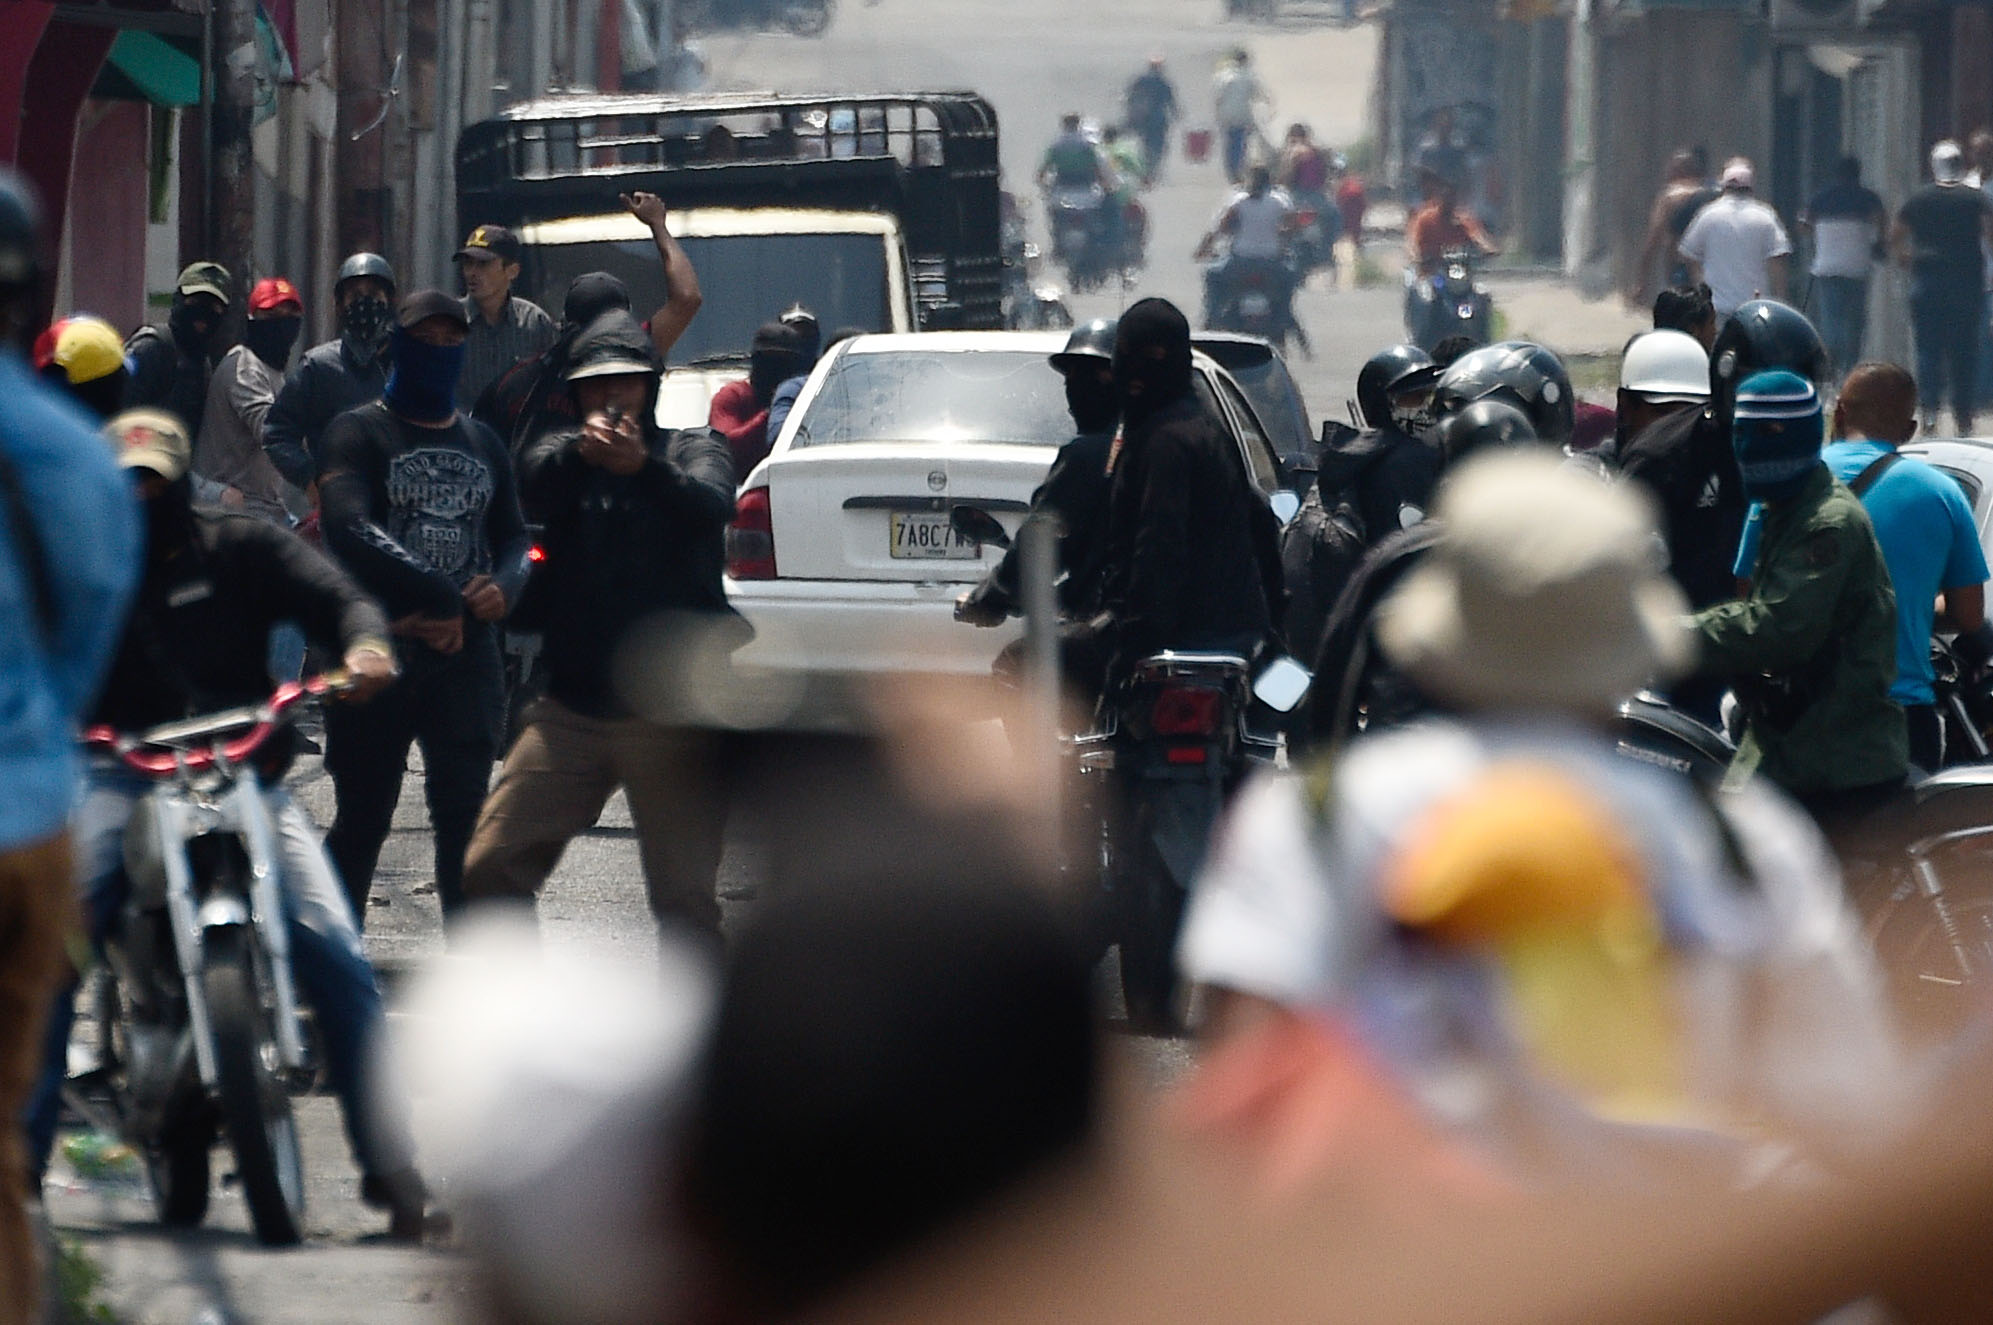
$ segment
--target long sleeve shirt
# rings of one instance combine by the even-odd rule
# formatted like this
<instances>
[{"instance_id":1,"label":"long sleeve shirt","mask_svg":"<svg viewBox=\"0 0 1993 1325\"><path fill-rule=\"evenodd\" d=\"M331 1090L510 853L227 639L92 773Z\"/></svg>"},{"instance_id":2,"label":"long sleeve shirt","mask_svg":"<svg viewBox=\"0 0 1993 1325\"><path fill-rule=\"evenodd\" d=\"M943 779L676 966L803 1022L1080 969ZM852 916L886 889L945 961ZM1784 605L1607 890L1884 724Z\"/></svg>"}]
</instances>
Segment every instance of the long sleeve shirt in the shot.
<instances>
[{"instance_id":1,"label":"long sleeve shirt","mask_svg":"<svg viewBox=\"0 0 1993 1325\"><path fill-rule=\"evenodd\" d=\"M96 693L116 644L140 566L140 516L132 487L105 442L74 407L37 380L15 354L0 352L0 450L20 498L0 502L0 645L0 801L0 852L39 841L59 831L69 814L78 767L74 729ZM30 568L39 547L40 577ZM37 602L46 593L47 621ZM19 527L17 515L34 528Z\"/></svg>"},{"instance_id":2,"label":"long sleeve shirt","mask_svg":"<svg viewBox=\"0 0 1993 1325\"><path fill-rule=\"evenodd\" d=\"M232 487L243 493L246 509L261 518L288 524L285 481L261 443L265 421L283 381L283 375L245 345L232 348L222 359L210 382L204 430L195 449L194 466L196 473L224 487Z\"/></svg>"}]
</instances>

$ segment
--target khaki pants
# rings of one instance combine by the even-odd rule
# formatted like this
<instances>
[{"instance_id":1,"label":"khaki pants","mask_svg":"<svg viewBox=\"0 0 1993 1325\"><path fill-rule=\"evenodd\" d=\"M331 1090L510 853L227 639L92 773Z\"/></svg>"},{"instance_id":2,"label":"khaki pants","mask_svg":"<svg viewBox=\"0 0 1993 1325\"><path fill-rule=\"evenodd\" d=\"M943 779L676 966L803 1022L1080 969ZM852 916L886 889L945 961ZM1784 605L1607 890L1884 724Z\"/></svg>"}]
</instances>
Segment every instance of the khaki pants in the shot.
<instances>
[{"instance_id":1,"label":"khaki pants","mask_svg":"<svg viewBox=\"0 0 1993 1325\"><path fill-rule=\"evenodd\" d=\"M463 877L466 902L500 899L531 901L545 883L571 838L593 826L618 785L625 790L633 815L652 912L657 916L718 935L720 913L714 889L722 851L727 803L716 735L696 730L661 726L638 719L605 720L586 717L550 699L533 705L476 824Z\"/></svg>"},{"instance_id":2,"label":"khaki pants","mask_svg":"<svg viewBox=\"0 0 1993 1325\"><path fill-rule=\"evenodd\" d=\"M28 1325L36 1316L37 1281L36 1254L24 1204L27 1170L22 1117L27 1098L41 1070L44 1016L61 977L65 937L82 929L66 836L0 853L0 1325Z\"/></svg>"}]
</instances>

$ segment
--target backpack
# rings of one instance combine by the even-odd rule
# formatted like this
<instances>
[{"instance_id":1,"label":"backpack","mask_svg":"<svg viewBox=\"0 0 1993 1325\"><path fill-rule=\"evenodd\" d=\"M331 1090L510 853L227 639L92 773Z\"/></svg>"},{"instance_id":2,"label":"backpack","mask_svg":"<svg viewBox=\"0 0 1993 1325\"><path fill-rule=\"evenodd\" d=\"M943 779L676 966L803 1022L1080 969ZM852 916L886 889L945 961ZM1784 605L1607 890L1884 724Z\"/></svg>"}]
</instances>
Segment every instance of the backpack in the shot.
<instances>
[{"instance_id":1,"label":"backpack","mask_svg":"<svg viewBox=\"0 0 1993 1325\"><path fill-rule=\"evenodd\" d=\"M1372 542L1359 503L1359 484L1371 464L1388 450L1378 433L1360 432L1339 424L1325 424L1317 477L1299 511L1282 533L1281 558L1289 597L1285 634L1295 656L1313 662L1335 603Z\"/></svg>"}]
</instances>

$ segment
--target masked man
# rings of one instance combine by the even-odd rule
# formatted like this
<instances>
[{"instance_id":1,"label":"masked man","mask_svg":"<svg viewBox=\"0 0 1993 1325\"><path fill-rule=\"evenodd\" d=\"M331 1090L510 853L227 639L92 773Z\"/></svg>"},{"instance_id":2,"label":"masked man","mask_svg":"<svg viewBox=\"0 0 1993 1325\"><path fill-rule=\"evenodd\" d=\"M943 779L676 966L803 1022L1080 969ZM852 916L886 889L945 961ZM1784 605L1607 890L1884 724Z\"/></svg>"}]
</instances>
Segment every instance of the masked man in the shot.
<instances>
[{"instance_id":1,"label":"masked man","mask_svg":"<svg viewBox=\"0 0 1993 1325\"><path fill-rule=\"evenodd\" d=\"M712 398L708 424L725 438L732 453L736 474L745 477L768 453L775 439L769 429L769 411L777 390L786 381L807 370L807 350L800 330L788 323L780 321L764 324L753 336L748 379L723 386Z\"/></svg>"},{"instance_id":2,"label":"masked man","mask_svg":"<svg viewBox=\"0 0 1993 1325\"><path fill-rule=\"evenodd\" d=\"M125 344L133 366L129 404L166 409L181 419L197 442L200 437L211 376L215 363L215 341L232 295L232 279L227 269L213 262L193 262L178 277L165 332L153 326L140 327Z\"/></svg>"},{"instance_id":3,"label":"masked man","mask_svg":"<svg viewBox=\"0 0 1993 1325\"><path fill-rule=\"evenodd\" d=\"M302 489L316 481L318 447L330 422L341 413L379 398L389 370L385 352L392 327L396 282L392 267L378 255L364 252L352 255L340 267L334 290L341 331L339 338L311 348L289 375L265 417L262 442L282 477Z\"/></svg>"}]
</instances>

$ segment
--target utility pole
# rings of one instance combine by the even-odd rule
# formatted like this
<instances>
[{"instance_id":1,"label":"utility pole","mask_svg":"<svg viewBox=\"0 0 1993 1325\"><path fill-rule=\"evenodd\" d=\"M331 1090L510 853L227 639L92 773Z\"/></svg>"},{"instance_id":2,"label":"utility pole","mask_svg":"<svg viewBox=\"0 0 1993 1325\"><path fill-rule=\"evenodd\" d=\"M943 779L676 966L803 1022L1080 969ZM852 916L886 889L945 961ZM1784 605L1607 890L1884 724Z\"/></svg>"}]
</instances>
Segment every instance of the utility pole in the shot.
<instances>
[{"instance_id":1,"label":"utility pole","mask_svg":"<svg viewBox=\"0 0 1993 1325\"><path fill-rule=\"evenodd\" d=\"M252 270L256 217L252 133L256 103L255 77L257 62L256 0L223 0L216 6L211 57L215 80L210 127L212 160L214 164L214 210L211 220L215 257L234 277L237 297L227 316L225 331L228 340L238 337Z\"/></svg>"},{"instance_id":2,"label":"utility pole","mask_svg":"<svg viewBox=\"0 0 1993 1325\"><path fill-rule=\"evenodd\" d=\"M337 0L334 18L337 109L333 164L340 257L358 251L385 252L386 199L383 146L386 138L385 110L390 76L386 0Z\"/></svg>"}]
</instances>

